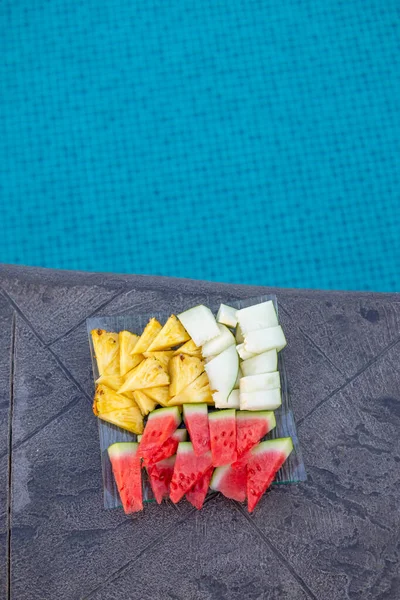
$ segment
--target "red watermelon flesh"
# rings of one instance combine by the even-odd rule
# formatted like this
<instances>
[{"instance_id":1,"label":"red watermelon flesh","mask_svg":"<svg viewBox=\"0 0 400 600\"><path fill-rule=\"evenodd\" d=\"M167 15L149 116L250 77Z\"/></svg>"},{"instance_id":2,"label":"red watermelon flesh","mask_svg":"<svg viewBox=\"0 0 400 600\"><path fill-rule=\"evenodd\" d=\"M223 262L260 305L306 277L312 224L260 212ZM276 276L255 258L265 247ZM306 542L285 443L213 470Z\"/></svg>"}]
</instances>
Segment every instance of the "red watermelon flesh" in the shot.
<instances>
[{"instance_id":1,"label":"red watermelon flesh","mask_svg":"<svg viewBox=\"0 0 400 600\"><path fill-rule=\"evenodd\" d=\"M154 449L154 451L146 458L144 460L146 466L151 465L172 456L176 453L179 442L186 441L187 437L187 429L176 429L176 431L160 446Z\"/></svg>"},{"instance_id":2,"label":"red watermelon flesh","mask_svg":"<svg viewBox=\"0 0 400 600\"><path fill-rule=\"evenodd\" d=\"M188 430L195 454L199 456L210 450L210 440L208 420L208 408L206 404L183 404L183 411L184 421Z\"/></svg>"},{"instance_id":3,"label":"red watermelon flesh","mask_svg":"<svg viewBox=\"0 0 400 600\"><path fill-rule=\"evenodd\" d=\"M221 492L226 497L240 502L244 501L246 497L247 481L247 469L246 465L240 468L233 469L229 464L215 469L210 486L213 490Z\"/></svg>"},{"instance_id":4,"label":"red watermelon flesh","mask_svg":"<svg viewBox=\"0 0 400 600\"><path fill-rule=\"evenodd\" d=\"M193 449L192 443L188 442L181 442L178 446L175 465L170 487L170 499L176 504L184 495L204 474L212 465L212 459L211 452L206 453L201 456L196 456Z\"/></svg>"},{"instance_id":5,"label":"red watermelon flesh","mask_svg":"<svg viewBox=\"0 0 400 600\"><path fill-rule=\"evenodd\" d=\"M236 421L234 409L225 409L213 412L209 414L209 424L211 448L213 463L215 467L231 464L237 459L236 448Z\"/></svg>"},{"instance_id":6,"label":"red watermelon flesh","mask_svg":"<svg viewBox=\"0 0 400 600\"><path fill-rule=\"evenodd\" d=\"M154 451L156 449L162 445L172 435L179 425L181 421L180 411L178 407L168 407L166 408L158 409L150 413L140 442L139 449L140 454L143 458L150 457Z\"/></svg>"},{"instance_id":7,"label":"red watermelon flesh","mask_svg":"<svg viewBox=\"0 0 400 600\"><path fill-rule=\"evenodd\" d=\"M194 485L186 494L186 499L195 507L200 510L203 505L208 492L210 482L213 472L213 467L210 467L198 481Z\"/></svg>"},{"instance_id":8,"label":"red watermelon flesh","mask_svg":"<svg viewBox=\"0 0 400 600\"><path fill-rule=\"evenodd\" d=\"M237 452L238 460L232 464L233 468L240 468L247 464L249 456L249 451L270 431L277 425L273 411L237 411L236 416L237 440Z\"/></svg>"},{"instance_id":9,"label":"red watermelon flesh","mask_svg":"<svg viewBox=\"0 0 400 600\"><path fill-rule=\"evenodd\" d=\"M156 500L158 504L161 504L163 498L168 498L169 494L169 488L173 473L176 457L175 455L150 465L147 468L150 484Z\"/></svg>"},{"instance_id":10,"label":"red watermelon flesh","mask_svg":"<svg viewBox=\"0 0 400 600\"><path fill-rule=\"evenodd\" d=\"M247 466L247 483L248 511L252 512L262 496L272 483L276 474L290 454L293 448L292 440L288 437L265 441L260 443L251 451Z\"/></svg>"},{"instance_id":11,"label":"red watermelon flesh","mask_svg":"<svg viewBox=\"0 0 400 600\"><path fill-rule=\"evenodd\" d=\"M137 443L123 442L125 443L115 443L108 448L108 452L114 476L124 510L126 514L128 514L139 511L143 509L142 496L141 466Z\"/></svg>"}]
</instances>

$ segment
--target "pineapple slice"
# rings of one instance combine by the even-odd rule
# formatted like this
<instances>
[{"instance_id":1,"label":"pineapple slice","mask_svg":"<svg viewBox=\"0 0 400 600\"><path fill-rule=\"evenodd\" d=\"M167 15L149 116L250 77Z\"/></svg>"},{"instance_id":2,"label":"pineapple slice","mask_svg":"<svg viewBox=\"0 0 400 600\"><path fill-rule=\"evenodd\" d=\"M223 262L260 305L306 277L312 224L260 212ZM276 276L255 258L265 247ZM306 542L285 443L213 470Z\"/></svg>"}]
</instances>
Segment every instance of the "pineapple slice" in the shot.
<instances>
[{"instance_id":1,"label":"pineapple slice","mask_svg":"<svg viewBox=\"0 0 400 600\"><path fill-rule=\"evenodd\" d=\"M131 371L126 378L125 382L119 390L119 393L123 393L127 391L134 391L138 389L142 389L166 385L168 385L170 381L168 374L160 362L154 357L148 357L140 365Z\"/></svg>"},{"instance_id":2,"label":"pineapple slice","mask_svg":"<svg viewBox=\"0 0 400 600\"><path fill-rule=\"evenodd\" d=\"M117 333L109 332L101 329L91 330L92 340L99 373L99 375L120 375L119 352L119 338Z\"/></svg>"},{"instance_id":3,"label":"pineapple slice","mask_svg":"<svg viewBox=\"0 0 400 600\"><path fill-rule=\"evenodd\" d=\"M98 385L96 389L93 405L93 411L96 416L103 420L118 426L129 431L137 434L141 434L144 428L143 421L143 417L135 401L119 394L104 385Z\"/></svg>"},{"instance_id":4,"label":"pineapple slice","mask_svg":"<svg viewBox=\"0 0 400 600\"><path fill-rule=\"evenodd\" d=\"M133 350L133 354L140 354L147 350L150 345L155 338L162 329L162 325L154 318L151 318L147 324L142 334L138 340Z\"/></svg>"},{"instance_id":5,"label":"pineapple slice","mask_svg":"<svg viewBox=\"0 0 400 600\"><path fill-rule=\"evenodd\" d=\"M101 413L113 412L115 410L129 408L136 405L135 401L119 394L105 385L101 384L96 387L93 405L93 413L98 416Z\"/></svg>"},{"instance_id":6,"label":"pineapple slice","mask_svg":"<svg viewBox=\"0 0 400 600\"><path fill-rule=\"evenodd\" d=\"M154 410L157 405L157 402L149 398L146 394L139 390L136 390L133 394L134 399L139 407L141 412L144 417L149 413Z\"/></svg>"},{"instance_id":7,"label":"pineapple slice","mask_svg":"<svg viewBox=\"0 0 400 600\"><path fill-rule=\"evenodd\" d=\"M188 403L206 403L210 405L214 405L214 401L212 396L207 375L204 371L199 377L193 381L182 391L177 395L171 398L167 406L182 405Z\"/></svg>"},{"instance_id":8,"label":"pineapple slice","mask_svg":"<svg viewBox=\"0 0 400 600\"><path fill-rule=\"evenodd\" d=\"M115 391L119 391L117 390L123 385L125 378L119 375L102 375L96 380L96 384L101 384Z\"/></svg>"},{"instance_id":9,"label":"pineapple slice","mask_svg":"<svg viewBox=\"0 0 400 600\"><path fill-rule=\"evenodd\" d=\"M178 349L174 352L174 356L180 354L185 354L201 358L202 356L200 347L196 346L195 342L191 339L189 341L184 344Z\"/></svg>"},{"instance_id":10,"label":"pineapple slice","mask_svg":"<svg viewBox=\"0 0 400 600\"><path fill-rule=\"evenodd\" d=\"M204 369L204 365L201 359L184 354L180 354L173 357L170 361L169 368L171 380L169 391L171 397L178 394L202 373Z\"/></svg>"},{"instance_id":11,"label":"pineapple slice","mask_svg":"<svg viewBox=\"0 0 400 600\"><path fill-rule=\"evenodd\" d=\"M162 387L146 388L145 392L147 396L162 406L167 407L170 399L169 390L169 386L164 386Z\"/></svg>"},{"instance_id":12,"label":"pineapple slice","mask_svg":"<svg viewBox=\"0 0 400 600\"><path fill-rule=\"evenodd\" d=\"M157 336L150 345L147 350L150 351L159 351L168 349L190 340L190 336L175 315L171 315Z\"/></svg>"},{"instance_id":13,"label":"pineapple slice","mask_svg":"<svg viewBox=\"0 0 400 600\"><path fill-rule=\"evenodd\" d=\"M119 333L120 355L120 373L123 377L129 371L139 364L138 357L142 355L132 355L134 348L136 344L140 337L128 331L122 331Z\"/></svg>"},{"instance_id":14,"label":"pineapple slice","mask_svg":"<svg viewBox=\"0 0 400 600\"><path fill-rule=\"evenodd\" d=\"M141 412L137 406L132 406L132 407L99 414L98 417L103 420L124 429L136 434L142 434L144 429L143 417Z\"/></svg>"},{"instance_id":15,"label":"pineapple slice","mask_svg":"<svg viewBox=\"0 0 400 600\"><path fill-rule=\"evenodd\" d=\"M168 351L158 352L160 351L150 352L143 352L143 356L148 357L154 356L161 363L166 370L168 367L169 362L174 353L173 351Z\"/></svg>"}]
</instances>

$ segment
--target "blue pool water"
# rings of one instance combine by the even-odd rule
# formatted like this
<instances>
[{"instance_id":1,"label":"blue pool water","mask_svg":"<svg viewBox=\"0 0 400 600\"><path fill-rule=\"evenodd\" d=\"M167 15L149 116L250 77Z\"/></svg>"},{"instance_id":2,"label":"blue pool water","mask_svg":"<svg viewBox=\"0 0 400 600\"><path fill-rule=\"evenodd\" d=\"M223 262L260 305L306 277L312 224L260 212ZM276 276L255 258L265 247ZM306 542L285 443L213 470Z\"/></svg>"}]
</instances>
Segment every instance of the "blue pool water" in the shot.
<instances>
[{"instance_id":1,"label":"blue pool water","mask_svg":"<svg viewBox=\"0 0 400 600\"><path fill-rule=\"evenodd\" d=\"M64 268L159 274L268 285L353 289L400 290L400 236L400 69L399 2L392 0L150 0L5 0L0 6L0 173L1 215L0 262Z\"/></svg>"}]
</instances>

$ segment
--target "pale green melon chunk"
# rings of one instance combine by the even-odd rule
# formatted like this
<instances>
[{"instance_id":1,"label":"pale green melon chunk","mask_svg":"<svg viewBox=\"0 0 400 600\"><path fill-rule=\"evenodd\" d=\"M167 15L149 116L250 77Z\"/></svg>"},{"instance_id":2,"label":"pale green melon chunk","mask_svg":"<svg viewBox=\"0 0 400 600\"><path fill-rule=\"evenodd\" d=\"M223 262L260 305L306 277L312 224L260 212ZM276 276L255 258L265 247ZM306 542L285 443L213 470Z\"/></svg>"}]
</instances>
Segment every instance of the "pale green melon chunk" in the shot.
<instances>
[{"instance_id":1,"label":"pale green melon chunk","mask_svg":"<svg viewBox=\"0 0 400 600\"><path fill-rule=\"evenodd\" d=\"M272 390L265 390L249 392L240 392L240 410L274 410L281 406L281 392L280 387Z\"/></svg>"},{"instance_id":2,"label":"pale green melon chunk","mask_svg":"<svg viewBox=\"0 0 400 600\"><path fill-rule=\"evenodd\" d=\"M272 349L259 355L257 355L242 362L241 367L244 376L256 375L264 373L268 373L276 371L278 362L277 357L277 353L276 349Z\"/></svg>"},{"instance_id":3,"label":"pale green melon chunk","mask_svg":"<svg viewBox=\"0 0 400 600\"><path fill-rule=\"evenodd\" d=\"M201 346L210 340L216 337L220 334L217 323L213 314L209 308L203 305L198 305L178 315L178 318L197 346Z\"/></svg>"},{"instance_id":4,"label":"pale green melon chunk","mask_svg":"<svg viewBox=\"0 0 400 600\"><path fill-rule=\"evenodd\" d=\"M234 387L237 377L239 366L239 358L234 344L215 357L204 366L210 383L211 390L220 392L226 397L228 396Z\"/></svg>"},{"instance_id":5,"label":"pale green melon chunk","mask_svg":"<svg viewBox=\"0 0 400 600\"><path fill-rule=\"evenodd\" d=\"M242 377L240 380L240 392L244 393L248 392L252 392L266 390L272 390L281 387L279 371L274 371L276 372Z\"/></svg>"},{"instance_id":6,"label":"pale green melon chunk","mask_svg":"<svg viewBox=\"0 0 400 600\"><path fill-rule=\"evenodd\" d=\"M233 328L236 327L237 321L236 315L237 309L224 304L221 304L217 314L217 322Z\"/></svg>"},{"instance_id":7,"label":"pale green melon chunk","mask_svg":"<svg viewBox=\"0 0 400 600\"><path fill-rule=\"evenodd\" d=\"M242 343L236 346L236 350L238 354L242 360L246 360L252 358L257 355L254 353L248 352L245 348L245 347L244 343Z\"/></svg>"},{"instance_id":8,"label":"pale green melon chunk","mask_svg":"<svg viewBox=\"0 0 400 600\"><path fill-rule=\"evenodd\" d=\"M219 332L220 332L218 336L207 342L202 346L202 356L206 358L218 355L230 346L235 345L235 339L233 335L229 329L224 325L218 324Z\"/></svg>"},{"instance_id":9,"label":"pale green melon chunk","mask_svg":"<svg viewBox=\"0 0 400 600\"><path fill-rule=\"evenodd\" d=\"M245 337L247 333L258 330L278 326L278 320L274 305L272 301L269 301L238 310L236 313L236 317L243 333Z\"/></svg>"},{"instance_id":10,"label":"pale green melon chunk","mask_svg":"<svg viewBox=\"0 0 400 600\"><path fill-rule=\"evenodd\" d=\"M240 393L238 389L234 389L227 397L219 392L214 392L213 397L215 404L215 408L226 409L232 409L230 408L239 409L240 407Z\"/></svg>"},{"instance_id":11,"label":"pale green melon chunk","mask_svg":"<svg viewBox=\"0 0 400 600\"><path fill-rule=\"evenodd\" d=\"M287 342L281 326L277 326L254 331L252 331L245 335L244 347L246 352L250 353L259 354L274 349L278 351L282 350L286 346Z\"/></svg>"}]
</instances>

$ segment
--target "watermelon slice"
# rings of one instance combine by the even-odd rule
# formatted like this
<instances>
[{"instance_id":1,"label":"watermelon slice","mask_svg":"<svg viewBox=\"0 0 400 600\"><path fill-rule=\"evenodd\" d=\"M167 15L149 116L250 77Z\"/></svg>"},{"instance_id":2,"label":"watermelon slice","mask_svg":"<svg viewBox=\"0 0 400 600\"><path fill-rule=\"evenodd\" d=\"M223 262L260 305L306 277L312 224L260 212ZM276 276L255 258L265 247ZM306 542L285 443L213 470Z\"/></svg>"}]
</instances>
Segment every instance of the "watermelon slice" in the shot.
<instances>
[{"instance_id":1,"label":"watermelon slice","mask_svg":"<svg viewBox=\"0 0 400 600\"><path fill-rule=\"evenodd\" d=\"M115 443L108 448L108 455L110 459L114 476L125 513L128 514L139 511L143 509L142 496L141 467L137 443L124 442L122 443Z\"/></svg>"},{"instance_id":2,"label":"watermelon slice","mask_svg":"<svg viewBox=\"0 0 400 600\"><path fill-rule=\"evenodd\" d=\"M147 466L147 470L151 486L156 500L158 504L161 504L163 498L168 498L171 479L173 474L176 457L175 455Z\"/></svg>"},{"instance_id":3,"label":"watermelon slice","mask_svg":"<svg viewBox=\"0 0 400 600\"><path fill-rule=\"evenodd\" d=\"M247 469L246 465L234 470L229 464L215 469L210 486L214 490L221 492L226 497L240 502L244 501L246 497L247 475Z\"/></svg>"},{"instance_id":4,"label":"watermelon slice","mask_svg":"<svg viewBox=\"0 0 400 600\"><path fill-rule=\"evenodd\" d=\"M146 467L152 464L154 464L171 456L175 454L178 446L179 442L186 441L187 437L187 429L177 429L162 445L154 449L154 451L144 459Z\"/></svg>"},{"instance_id":5,"label":"watermelon slice","mask_svg":"<svg viewBox=\"0 0 400 600\"><path fill-rule=\"evenodd\" d=\"M149 415L145 429L139 445L139 449L140 455L144 458L148 457L168 439L176 430L181 421L180 413L178 407L168 407L152 411Z\"/></svg>"},{"instance_id":6,"label":"watermelon slice","mask_svg":"<svg viewBox=\"0 0 400 600\"><path fill-rule=\"evenodd\" d=\"M205 472L205 473L194 485L186 494L186 499L195 507L200 510L202 507L208 491L210 482L213 473L213 469L212 467Z\"/></svg>"},{"instance_id":7,"label":"watermelon slice","mask_svg":"<svg viewBox=\"0 0 400 600\"><path fill-rule=\"evenodd\" d=\"M183 404L183 416L185 424L188 430L195 454L199 456L210 450L210 439L208 421L208 408L206 404Z\"/></svg>"},{"instance_id":8,"label":"watermelon slice","mask_svg":"<svg viewBox=\"0 0 400 600\"><path fill-rule=\"evenodd\" d=\"M189 442L180 442L178 447L175 465L170 487L170 499L176 504L192 486L209 470L212 465L212 457L210 451L200 456L196 456L193 449L193 445Z\"/></svg>"},{"instance_id":9,"label":"watermelon slice","mask_svg":"<svg viewBox=\"0 0 400 600\"><path fill-rule=\"evenodd\" d=\"M227 409L213 412L209 414L209 422L211 449L214 467L230 464L237 460L236 449L236 421L234 409Z\"/></svg>"},{"instance_id":10,"label":"watermelon slice","mask_svg":"<svg viewBox=\"0 0 400 600\"><path fill-rule=\"evenodd\" d=\"M252 449L248 460L247 469L247 483L248 511L252 512L264 493L269 487L273 481L277 472L281 467L292 451L293 447L292 439L288 437L262 442Z\"/></svg>"},{"instance_id":11,"label":"watermelon slice","mask_svg":"<svg viewBox=\"0 0 400 600\"><path fill-rule=\"evenodd\" d=\"M273 411L237 411L236 416L237 440L237 461L232 464L234 469L246 465L249 453L252 447L256 444L270 431L276 426L275 416Z\"/></svg>"}]
</instances>

